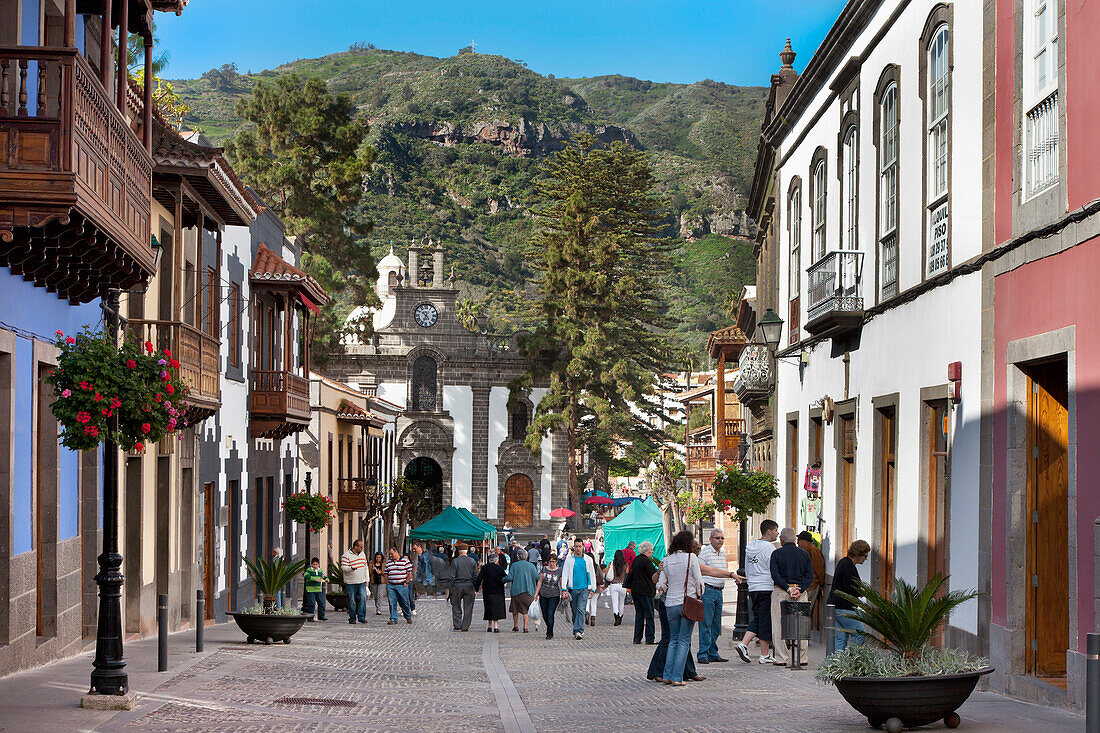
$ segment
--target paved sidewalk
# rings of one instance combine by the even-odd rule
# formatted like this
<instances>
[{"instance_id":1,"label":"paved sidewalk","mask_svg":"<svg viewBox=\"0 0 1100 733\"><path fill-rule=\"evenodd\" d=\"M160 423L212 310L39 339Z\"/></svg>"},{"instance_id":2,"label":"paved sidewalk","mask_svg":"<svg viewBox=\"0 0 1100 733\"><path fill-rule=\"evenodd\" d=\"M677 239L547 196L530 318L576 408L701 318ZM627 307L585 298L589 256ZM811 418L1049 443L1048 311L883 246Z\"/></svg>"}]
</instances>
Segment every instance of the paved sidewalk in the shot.
<instances>
[{"instance_id":1,"label":"paved sidewalk","mask_svg":"<svg viewBox=\"0 0 1100 733\"><path fill-rule=\"evenodd\" d=\"M0 731L508 731L720 731L869 731L864 719L847 706L834 689L815 683L812 672L741 664L730 650L731 663L699 666L708 680L677 689L648 682L644 673L653 647L631 645L632 611L628 611L622 627L611 627L609 614L579 642L566 632L547 642L542 632L512 634L506 621L500 634L487 635L477 620L468 634L450 630L449 606L437 599L420 599L414 625L387 626L385 616L370 616L366 625L347 625L345 614L331 612L327 623L308 624L288 645L248 645L234 624L207 628L206 653L194 653L194 631L172 635L170 672L156 673L156 639L128 644L126 650L131 688L143 694L136 710L119 713L80 710L79 698L87 689L90 653L0 680ZM960 710L967 733L1015 732L1076 733L1083 729L1083 718L979 692ZM287 696L344 701L350 706L330 707L276 702ZM945 730L941 723L926 730Z\"/></svg>"}]
</instances>

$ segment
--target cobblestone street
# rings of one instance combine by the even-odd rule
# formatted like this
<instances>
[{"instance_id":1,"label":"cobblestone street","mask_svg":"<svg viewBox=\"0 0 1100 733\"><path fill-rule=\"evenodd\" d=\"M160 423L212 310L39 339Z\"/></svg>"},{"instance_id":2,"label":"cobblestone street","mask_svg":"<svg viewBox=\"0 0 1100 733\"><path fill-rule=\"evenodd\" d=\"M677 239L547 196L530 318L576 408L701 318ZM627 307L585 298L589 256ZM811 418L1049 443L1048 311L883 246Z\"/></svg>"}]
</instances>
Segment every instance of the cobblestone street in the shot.
<instances>
[{"instance_id":1,"label":"cobblestone street","mask_svg":"<svg viewBox=\"0 0 1100 733\"><path fill-rule=\"evenodd\" d=\"M450 630L449 606L437 599L422 599L415 625L387 626L385 616L370 616L366 625L348 625L344 614L330 611L328 623L308 624L288 645L248 645L233 624L209 628L205 653L193 653L193 632L172 636L170 672L157 674L155 639L127 645L131 688L143 694L136 709L122 713L97 713L77 708L91 665L87 655L0 680L0 731L74 730L135 731L601 731L866 731L866 723L830 688L815 683L812 673L741 664L730 650L731 663L700 666L707 680L676 689L646 681L644 673L653 647L631 645L632 611L628 610L622 628L611 627L609 613L578 642L563 628L552 642L541 632L513 634L505 621L501 634L487 635L477 619L469 634ZM1080 731L1083 719L1057 711L1016 703L989 693L976 693L961 711L966 731ZM344 701L335 707L278 702L287 697Z\"/></svg>"}]
</instances>

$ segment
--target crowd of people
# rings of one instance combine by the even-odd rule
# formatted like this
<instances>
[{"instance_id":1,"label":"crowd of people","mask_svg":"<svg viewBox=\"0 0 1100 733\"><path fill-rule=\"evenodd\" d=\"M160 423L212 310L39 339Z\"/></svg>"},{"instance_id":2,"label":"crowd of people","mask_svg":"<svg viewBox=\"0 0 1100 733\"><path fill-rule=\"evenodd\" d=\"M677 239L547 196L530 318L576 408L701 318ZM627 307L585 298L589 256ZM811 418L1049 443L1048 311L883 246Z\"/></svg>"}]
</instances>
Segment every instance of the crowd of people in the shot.
<instances>
[{"instance_id":1,"label":"crowd of people","mask_svg":"<svg viewBox=\"0 0 1100 733\"><path fill-rule=\"evenodd\" d=\"M360 539L339 558L350 624L366 622L367 600L373 595L376 615L383 615L382 598L388 601L389 624L412 623L418 594L444 595L451 605L453 631L468 632L473 622L475 599L480 593L487 633L501 633L501 622L512 616L512 633L528 633L543 623L547 640L553 639L559 613L577 641L584 639L586 627L595 627L602 597L616 627L622 625L627 604L634 607L633 644L655 645L646 678L674 686L704 680L696 665L729 662L720 653L725 583L730 579L747 582L750 609L748 630L733 647L742 661L751 664L753 643L759 644L758 664L788 665L795 641L783 641L781 618L783 601L802 601L812 606L821 599L825 583L825 560L812 535L763 520L759 537L746 546L745 578L728 569L723 530L713 529L703 547L688 530L674 534L663 559L655 563L652 542L630 543L607 560L600 539L561 535L552 543L547 534L522 546L510 533L502 546L438 543L435 548L416 542L405 556L396 547L367 559ZM867 541L856 540L836 566L828 601L838 609L833 635L836 650L862 642L860 625L845 613L853 607L847 596L859 597L857 566L871 554ZM325 620L325 600L321 585L329 579L315 558L305 573L304 612ZM699 625L697 653L691 653L693 631ZM804 646L799 657L807 664ZM655 640L659 621L660 640Z\"/></svg>"}]
</instances>

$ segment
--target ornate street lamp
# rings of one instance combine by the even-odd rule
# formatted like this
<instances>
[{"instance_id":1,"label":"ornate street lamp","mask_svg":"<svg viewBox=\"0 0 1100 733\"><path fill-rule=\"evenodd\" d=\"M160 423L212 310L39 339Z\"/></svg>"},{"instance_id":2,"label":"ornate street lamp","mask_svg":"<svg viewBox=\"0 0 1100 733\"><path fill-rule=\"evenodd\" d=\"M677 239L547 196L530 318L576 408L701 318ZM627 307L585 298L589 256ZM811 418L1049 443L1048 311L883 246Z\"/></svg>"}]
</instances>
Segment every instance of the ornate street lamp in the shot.
<instances>
[{"instance_id":1,"label":"ornate street lamp","mask_svg":"<svg viewBox=\"0 0 1100 733\"><path fill-rule=\"evenodd\" d=\"M758 327L761 332L764 341L773 353L776 349L780 341L784 322L771 308L767 308L764 315L758 324Z\"/></svg>"}]
</instances>

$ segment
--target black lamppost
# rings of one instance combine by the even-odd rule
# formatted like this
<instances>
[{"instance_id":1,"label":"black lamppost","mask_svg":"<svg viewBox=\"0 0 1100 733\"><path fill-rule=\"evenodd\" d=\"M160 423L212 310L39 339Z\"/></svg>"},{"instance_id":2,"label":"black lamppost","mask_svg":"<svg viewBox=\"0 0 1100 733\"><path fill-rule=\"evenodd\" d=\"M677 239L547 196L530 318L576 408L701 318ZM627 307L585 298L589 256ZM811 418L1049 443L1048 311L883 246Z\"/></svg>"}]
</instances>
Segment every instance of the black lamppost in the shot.
<instances>
[{"instance_id":1,"label":"black lamppost","mask_svg":"<svg viewBox=\"0 0 1100 733\"><path fill-rule=\"evenodd\" d=\"M780 341L784 322L771 308L767 308L758 325L763 340L773 358ZM734 639L742 638L748 627L748 594L747 581L739 581L738 585L734 632ZM738 546L739 568L738 573L744 577L746 561L745 555L748 524L743 518L739 524L739 541ZM747 442L743 439L740 443L740 463L742 470L747 469L748 447Z\"/></svg>"},{"instance_id":2,"label":"black lamppost","mask_svg":"<svg viewBox=\"0 0 1100 733\"><path fill-rule=\"evenodd\" d=\"M124 669L121 609L121 589L124 577L120 570L123 558L118 551L118 446L108 437L103 444L103 550L98 559L99 573L94 577L99 589L100 604L98 613L96 649L91 676L89 694L122 695L128 693L128 676ZM116 338L119 324L119 292L112 289L102 296L107 338ZM117 428L117 417L111 417L107 436L113 435Z\"/></svg>"}]
</instances>

